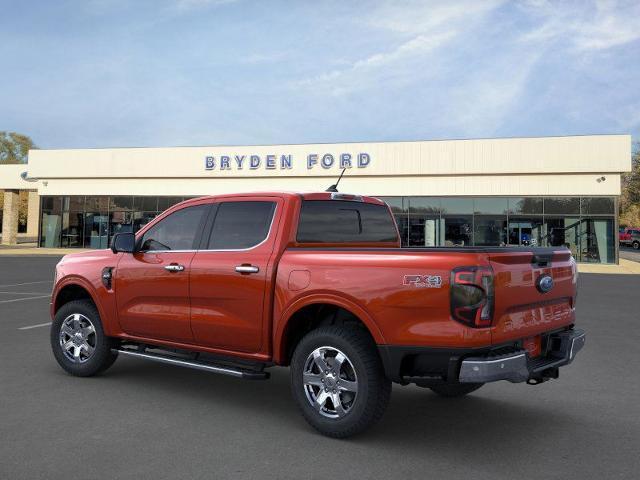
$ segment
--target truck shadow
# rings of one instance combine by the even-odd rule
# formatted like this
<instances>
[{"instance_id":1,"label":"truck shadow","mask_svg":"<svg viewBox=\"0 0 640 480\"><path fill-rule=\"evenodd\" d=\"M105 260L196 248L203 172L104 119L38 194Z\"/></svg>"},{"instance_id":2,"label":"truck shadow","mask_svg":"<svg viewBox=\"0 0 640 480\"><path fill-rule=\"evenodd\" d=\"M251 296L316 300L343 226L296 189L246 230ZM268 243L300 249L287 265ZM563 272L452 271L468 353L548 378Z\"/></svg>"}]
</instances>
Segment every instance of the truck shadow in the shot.
<instances>
[{"instance_id":1,"label":"truck shadow","mask_svg":"<svg viewBox=\"0 0 640 480\"><path fill-rule=\"evenodd\" d=\"M543 442L577 425L576 419L550 402L535 404L523 393L527 387L509 387L522 389L508 394L512 401L496 398L496 391L486 387L464 398L452 399L440 398L425 388L394 386L390 405L381 422L373 429L355 438L344 441L345 445L353 442L378 448L400 446L404 449L429 450L433 453L456 457L461 455L470 460L476 458L487 463L487 449L507 454L511 451L520 455L533 442ZM181 409L198 409L206 412L201 421L207 422L206 411L214 411L238 417L238 425L265 430L272 428L291 430L294 435L317 435L305 422L299 414L290 393L289 369L273 368L270 381L246 381L180 368L120 358L112 369L101 378L111 385L118 384L118 390L129 389L132 394L163 398L179 404ZM212 417L212 430L216 428Z\"/></svg>"}]
</instances>

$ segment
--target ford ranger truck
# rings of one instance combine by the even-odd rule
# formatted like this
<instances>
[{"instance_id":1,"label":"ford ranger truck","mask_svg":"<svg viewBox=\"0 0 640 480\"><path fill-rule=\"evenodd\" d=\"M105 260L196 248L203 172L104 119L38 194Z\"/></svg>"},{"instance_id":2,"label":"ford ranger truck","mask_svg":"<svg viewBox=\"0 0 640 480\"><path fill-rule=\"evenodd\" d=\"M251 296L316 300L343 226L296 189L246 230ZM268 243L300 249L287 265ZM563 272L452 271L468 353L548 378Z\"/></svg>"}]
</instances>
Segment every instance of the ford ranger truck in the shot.
<instances>
[{"instance_id":1,"label":"ford ranger truck","mask_svg":"<svg viewBox=\"0 0 640 480\"><path fill-rule=\"evenodd\" d=\"M111 249L69 254L56 267L51 306L51 347L61 368L76 376L91 376L105 371L121 355L248 379L268 379L271 366L290 366L292 396L304 418L322 434L342 438L361 432L382 417L390 397L392 383L418 385L446 397L460 397L481 388L483 384L502 380L535 384L558 377L559 368L571 363L586 341L584 331L574 328L577 272L574 260L567 248L493 247L400 248L399 234L389 206L376 198L327 192L306 194L276 193L221 195L189 200L172 207L136 233L115 234Z\"/></svg>"}]
</instances>

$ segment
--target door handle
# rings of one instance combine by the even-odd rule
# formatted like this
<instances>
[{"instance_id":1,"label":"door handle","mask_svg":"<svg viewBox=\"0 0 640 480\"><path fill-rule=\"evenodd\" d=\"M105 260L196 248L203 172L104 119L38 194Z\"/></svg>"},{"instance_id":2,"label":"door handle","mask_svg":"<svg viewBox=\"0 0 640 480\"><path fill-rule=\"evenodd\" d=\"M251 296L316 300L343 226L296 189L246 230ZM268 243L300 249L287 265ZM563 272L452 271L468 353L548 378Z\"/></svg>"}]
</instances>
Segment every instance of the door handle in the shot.
<instances>
[{"instance_id":1,"label":"door handle","mask_svg":"<svg viewBox=\"0 0 640 480\"><path fill-rule=\"evenodd\" d=\"M164 268L169 271L172 272L179 272L183 271L185 267L182 265L177 264L173 263L175 264L166 265Z\"/></svg>"},{"instance_id":2,"label":"door handle","mask_svg":"<svg viewBox=\"0 0 640 480\"><path fill-rule=\"evenodd\" d=\"M258 273L259 271L259 267L251 265L239 265L235 267L235 271L239 273L246 274Z\"/></svg>"}]
</instances>

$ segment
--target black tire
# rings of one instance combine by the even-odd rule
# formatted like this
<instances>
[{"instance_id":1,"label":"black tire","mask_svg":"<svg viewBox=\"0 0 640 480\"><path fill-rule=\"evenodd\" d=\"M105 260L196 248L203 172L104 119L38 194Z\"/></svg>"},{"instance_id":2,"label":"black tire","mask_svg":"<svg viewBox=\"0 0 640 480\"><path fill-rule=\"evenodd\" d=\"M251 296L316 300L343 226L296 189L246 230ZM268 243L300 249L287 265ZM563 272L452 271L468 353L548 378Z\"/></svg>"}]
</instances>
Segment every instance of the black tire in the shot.
<instances>
[{"instance_id":1,"label":"black tire","mask_svg":"<svg viewBox=\"0 0 640 480\"><path fill-rule=\"evenodd\" d=\"M83 377L91 376L101 373L110 367L117 358L117 353L113 353L111 349L115 344L114 340L105 336L98 311L95 305L90 300L76 300L63 305L56 314L51 328L50 337L51 345L54 356L61 367L70 374ZM89 336L88 344L91 343L94 348L93 352L89 355L83 360L75 361L67 357L60 338L63 322L76 314L83 316L90 321L94 328L94 334Z\"/></svg>"},{"instance_id":2,"label":"black tire","mask_svg":"<svg viewBox=\"0 0 640 480\"><path fill-rule=\"evenodd\" d=\"M440 396L450 398L460 397L468 394L481 388L485 383L457 383L455 384L448 384L436 385L429 387L432 391Z\"/></svg>"},{"instance_id":3,"label":"black tire","mask_svg":"<svg viewBox=\"0 0 640 480\"><path fill-rule=\"evenodd\" d=\"M367 332L358 327L326 326L312 331L302 338L294 351L290 368L292 394L303 416L311 426L324 435L335 438L345 438L361 432L375 424L385 412L391 393L391 382L385 377L382 363L378 355L375 344ZM322 415L319 410L313 407L306 387L303 381L303 374L311 354L322 346L340 350L347 358L349 371L355 374L357 393L351 399L350 407L344 416L337 418L328 418ZM339 391L339 395L344 398L344 392Z\"/></svg>"},{"instance_id":4,"label":"black tire","mask_svg":"<svg viewBox=\"0 0 640 480\"><path fill-rule=\"evenodd\" d=\"M634 241L632 245L634 249L639 250L640 248L640 242L636 241Z\"/></svg>"}]
</instances>

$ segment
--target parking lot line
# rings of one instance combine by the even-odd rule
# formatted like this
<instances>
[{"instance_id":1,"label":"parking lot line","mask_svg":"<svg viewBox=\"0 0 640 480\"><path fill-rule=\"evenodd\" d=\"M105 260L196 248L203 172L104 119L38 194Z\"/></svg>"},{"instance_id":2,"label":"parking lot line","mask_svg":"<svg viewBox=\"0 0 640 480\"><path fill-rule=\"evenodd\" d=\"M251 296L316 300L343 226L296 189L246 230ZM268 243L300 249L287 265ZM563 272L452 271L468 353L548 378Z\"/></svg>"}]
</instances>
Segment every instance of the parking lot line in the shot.
<instances>
[{"instance_id":1,"label":"parking lot line","mask_svg":"<svg viewBox=\"0 0 640 480\"><path fill-rule=\"evenodd\" d=\"M19 327L18 330L25 330L37 328L51 325L52 322L49 322L45 323L23 327Z\"/></svg>"},{"instance_id":2,"label":"parking lot line","mask_svg":"<svg viewBox=\"0 0 640 480\"><path fill-rule=\"evenodd\" d=\"M44 292L14 292L4 291L0 291L0 294L15 295L50 295L50 293Z\"/></svg>"},{"instance_id":3,"label":"parking lot line","mask_svg":"<svg viewBox=\"0 0 640 480\"><path fill-rule=\"evenodd\" d=\"M53 281L52 280L48 280L46 281L38 281L21 283L13 284L0 285L0 288L2 288L18 286L28 285L46 283L53 283Z\"/></svg>"},{"instance_id":4,"label":"parking lot line","mask_svg":"<svg viewBox=\"0 0 640 480\"><path fill-rule=\"evenodd\" d=\"M50 295L40 295L42 296L37 296L22 298L7 300L0 300L0 304L16 302L30 300L46 298L50 298Z\"/></svg>"}]
</instances>

